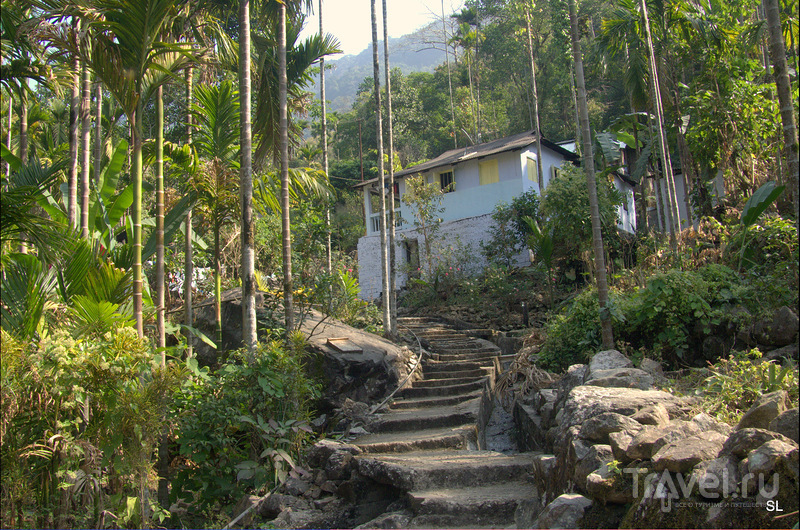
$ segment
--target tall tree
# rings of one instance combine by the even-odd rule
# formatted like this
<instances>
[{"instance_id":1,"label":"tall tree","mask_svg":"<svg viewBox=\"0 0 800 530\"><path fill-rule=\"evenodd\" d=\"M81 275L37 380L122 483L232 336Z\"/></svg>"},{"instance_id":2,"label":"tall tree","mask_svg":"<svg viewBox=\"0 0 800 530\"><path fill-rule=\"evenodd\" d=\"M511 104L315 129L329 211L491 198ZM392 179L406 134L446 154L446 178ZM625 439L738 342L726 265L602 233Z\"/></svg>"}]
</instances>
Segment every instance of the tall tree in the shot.
<instances>
[{"instance_id":1,"label":"tall tree","mask_svg":"<svg viewBox=\"0 0 800 530\"><path fill-rule=\"evenodd\" d=\"M328 150L327 127L327 109L325 79L325 60L323 56L320 60L320 90L321 112L321 126L322 148L323 170L327 176L328 173ZM331 221L330 203L326 208L326 255L327 269L328 275L332 273ZM318 14L319 18L319 34L320 38L324 38L323 18L323 0L319 0Z\"/></svg>"},{"instance_id":2,"label":"tall tree","mask_svg":"<svg viewBox=\"0 0 800 530\"><path fill-rule=\"evenodd\" d=\"M649 18L645 0L639 0L645 33L645 37L648 50L651 86L653 93L653 104L660 150L662 167L661 169L665 178L666 192L668 204L666 209L667 213L667 222L669 226L670 239L673 251L677 251L677 241L681 223L669 148L664 120L664 113L659 80L658 67L654 50Z\"/></svg>"},{"instance_id":3,"label":"tall tree","mask_svg":"<svg viewBox=\"0 0 800 530\"><path fill-rule=\"evenodd\" d=\"M252 142L251 103L251 66L250 0L239 0L239 81L240 103L240 188L241 228L241 245L242 253L240 275L242 282L242 304L243 318L242 329L243 343L253 360L257 343L257 330L255 304L255 242L253 208Z\"/></svg>"},{"instance_id":4,"label":"tall tree","mask_svg":"<svg viewBox=\"0 0 800 530\"><path fill-rule=\"evenodd\" d=\"M527 33L528 49L530 57L530 62L532 82L532 91L534 107L534 118L537 141L537 173L539 189L540 196L544 189L544 180L542 162L542 151L541 147L542 137L540 125L539 102L537 85L536 66L533 44L530 9L526 1L524 9Z\"/></svg>"},{"instance_id":5,"label":"tall tree","mask_svg":"<svg viewBox=\"0 0 800 530\"><path fill-rule=\"evenodd\" d=\"M581 133L583 148L583 165L586 176L590 207L597 285L599 302L602 343L603 348L610 349L614 347L613 333L609 307L609 295L606 272L605 257L602 236L596 182L594 171L594 161L592 140L588 112L583 64L577 17L576 0L569 0L568 4L577 92Z\"/></svg>"},{"instance_id":6,"label":"tall tree","mask_svg":"<svg viewBox=\"0 0 800 530\"><path fill-rule=\"evenodd\" d=\"M289 187L289 140L288 117L288 93L286 63L287 52L286 47L286 5L281 3L279 9L278 34L279 75L280 133L281 192L282 228L283 275L285 326L287 333L294 330L294 316L292 271L291 264L291 233Z\"/></svg>"},{"instance_id":7,"label":"tall tree","mask_svg":"<svg viewBox=\"0 0 800 530\"><path fill-rule=\"evenodd\" d=\"M80 146L81 154L80 158L81 172L81 191L80 224L82 237L88 239L89 237L89 210L90 186L91 130L91 114L90 110L91 102L91 76L88 68L84 62L82 65L82 88L80 104L81 137Z\"/></svg>"},{"instance_id":8,"label":"tall tree","mask_svg":"<svg viewBox=\"0 0 800 530\"><path fill-rule=\"evenodd\" d=\"M390 292L389 270L387 241L386 198L386 185L384 167L381 99L380 88L380 68L378 50L377 22L375 0L371 0L372 51L373 59L373 86L376 109L376 140L378 160L380 206L381 273L382 281L382 318L384 333L388 334L391 330L391 318L389 298Z\"/></svg>"},{"instance_id":9,"label":"tall tree","mask_svg":"<svg viewBox=\"0 0 800 530\"><path fill-rule=\"evenodd\" d=\"M800 201L798 185L800 170L798 159L798 146L797 129L794 116L794 102L792 97L787 65L785 45L781 24L778 0L763 0L765 6L770 38L769 50L773 66L773 74L777 88L786 154L786 162L790 183L790 188L793 193L794 215L798 220L798 205Z\"/></svg>"},{"instance_id":10,"label":"tall tree","mask_svg":"<svg viewBox=\"0 0 800 530\"><path fill-rule=\"evenodd\" d=\"M388 29L387 0L383 0L382 4L383 10L383 25L386 97L388 152L389 196L388 250L389 262L388 272L390 277L388 302L390 314L388 335L393 338L397 336L397 318L396 314L397 298L396 267L396 248L395 240L396 236L395 203L395 184L393 159L394 155L393 120L392 103L391 75L388 41Z\"/></svg>"}]
</instances>

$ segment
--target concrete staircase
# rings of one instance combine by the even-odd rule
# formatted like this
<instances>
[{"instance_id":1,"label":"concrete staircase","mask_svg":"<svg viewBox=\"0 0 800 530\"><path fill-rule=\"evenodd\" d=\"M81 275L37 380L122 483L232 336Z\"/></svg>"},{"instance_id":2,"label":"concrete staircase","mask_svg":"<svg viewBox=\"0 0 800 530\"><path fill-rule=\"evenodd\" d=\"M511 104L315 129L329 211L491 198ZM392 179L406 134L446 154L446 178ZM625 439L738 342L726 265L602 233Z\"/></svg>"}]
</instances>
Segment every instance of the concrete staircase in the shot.
<instances>
[{"instance_id":1,"label":"concrete staircase","mask_svg":"<svg viewBox=\"0 0 800 530\"><path fill-rule=\"evenodd\" d=\"M401 390L372 426L371 433L353 441L365 453L356 457L359 473L379 483L391 485L405 493L404 511L409 518L402 526L413 528L514 528L514 515L519 505L536 497L535 487L528 480L534 454L527 453L510 455L483 450L482 428L491 413L491 391L500 366L500 350L489 342L473 338L436 320L417 318L400 318L401 332L410 329L427 345L432 355L422 363L423 378Z\"/></svg>"}]
</instances>

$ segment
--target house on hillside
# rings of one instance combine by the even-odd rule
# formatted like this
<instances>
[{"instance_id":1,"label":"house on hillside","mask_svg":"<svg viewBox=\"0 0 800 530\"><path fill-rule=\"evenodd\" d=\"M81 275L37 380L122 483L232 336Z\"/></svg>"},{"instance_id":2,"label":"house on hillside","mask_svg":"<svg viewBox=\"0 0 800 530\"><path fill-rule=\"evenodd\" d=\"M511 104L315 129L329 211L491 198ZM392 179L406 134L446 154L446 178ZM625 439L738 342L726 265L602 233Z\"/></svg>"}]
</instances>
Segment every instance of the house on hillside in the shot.
<instances>
[{"instance_id":1,"label":"house on hillside","mask_svg":"<svg viewBox=\"0 0 800 530\"><path fill-rule=\"evenodd\" d=\"M450 150L429 161L395 173L396 248L397 264L397 286L402 287L407 281L406 270L419 265L424 243L414 227L412 211L399 199L405 193L405 179L417 175L424 175L428 183L439 185L444 191L442 221L438 238L454 241L457 236L462 244L471 246L476 261L481 268L486 263L480 253L480 242L489 239L489 229L492 224L491 214L496 205L502 201L508 203L515 197L532 189L540 195L537 172L536 135L532 130L519 134L469 147ZM360 239L358 245L359 279L362 299L369 300L378 298L381 294L380 239L380 200L378 178L356 185L362 191L366 218L366 235ZM576 163L578 157L568 149L542 138L542 164L544 187L556 176L561 165L565 161ZM621 212L622 229L633 232L635 228L635 213L632 193L628 193L629 200ZM519 266L530 265L529 252L522 252L515 258ZM630 192L631 184L617 177L619 187Z\"/></svg>"}]
</instances>

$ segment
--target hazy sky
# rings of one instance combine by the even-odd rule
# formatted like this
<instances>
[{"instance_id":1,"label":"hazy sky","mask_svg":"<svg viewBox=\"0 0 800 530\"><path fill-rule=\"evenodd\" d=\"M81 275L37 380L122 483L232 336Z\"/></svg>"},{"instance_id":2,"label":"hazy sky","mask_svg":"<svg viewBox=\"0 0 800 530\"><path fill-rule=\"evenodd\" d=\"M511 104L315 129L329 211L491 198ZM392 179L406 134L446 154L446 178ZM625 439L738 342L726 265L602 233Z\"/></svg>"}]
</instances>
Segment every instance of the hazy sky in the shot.
<instances>
[{"instance_id":1,"label":"hazy sky","mask_svg":"<svg viewBox=\"0 0 800 530\"><path fill-rule=\"evenodd\" d=\"M339 40L344 54L358 54L371 43L371 27L370 0L323 0L324 32L334 34ZM400 37L441 17L442 7L442 0L387 0L387 8L389 23L388 32L390 37ZM314 13L308 17L303 35L319 32L318 4L319 0L314 0ZM445 17L457 10L461 10L464 0L444 0ZM383 31L382 20L382 0L376 0L378 31L378 39L382 40Z\"/></svg>"}]
</instances>

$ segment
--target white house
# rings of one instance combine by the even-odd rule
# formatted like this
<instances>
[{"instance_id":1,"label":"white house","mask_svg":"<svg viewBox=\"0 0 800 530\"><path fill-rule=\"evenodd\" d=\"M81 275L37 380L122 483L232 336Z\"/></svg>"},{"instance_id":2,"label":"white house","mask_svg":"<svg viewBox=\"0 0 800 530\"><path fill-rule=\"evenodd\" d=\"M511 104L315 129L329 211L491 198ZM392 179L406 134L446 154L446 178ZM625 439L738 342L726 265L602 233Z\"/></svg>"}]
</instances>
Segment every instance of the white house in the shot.
<instances>
[{"instance_id":1,"label":"white house","mask_svg":"<svg viewBox=\"0 0 800 530\"><path fill-rule=\"evenodd\" d=\"M492 223L491 212L500 201L509 202L515 197L531 189L540 195L537 172L536 135L531 131L468 147L450 150L432 160L395 173L395 192L396 232L397 280L398 288L406 284L405 266L420 264L420 253L424 246L421 236L414 228L412 212L400 199L405 191L405 179L415 175L424 175L427 181L448 189L442 200L443 211L439 236L444 240L458 237L462 243L472 245L477 263L485 264L480 253L480 242L489 239L488 231ZM358 242L359 279L362 298L368 300L378 298L381 293L379 184L377 178L355 186L362 190L366 217L366 234ZM576 162L577 157L572 151L542 138L542 165L544 187L557 175L558 169L564 161ZM635 216L633 198L630 193L630 201L621 213L621 228L631 231L635 230ZM516 257L519 266L530 264L529 253L523 252ZM631 186L621 179L618 186Z\"/></svg>"}]
</instances>

